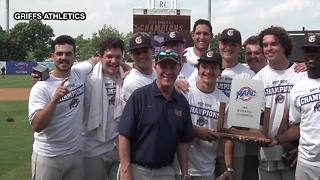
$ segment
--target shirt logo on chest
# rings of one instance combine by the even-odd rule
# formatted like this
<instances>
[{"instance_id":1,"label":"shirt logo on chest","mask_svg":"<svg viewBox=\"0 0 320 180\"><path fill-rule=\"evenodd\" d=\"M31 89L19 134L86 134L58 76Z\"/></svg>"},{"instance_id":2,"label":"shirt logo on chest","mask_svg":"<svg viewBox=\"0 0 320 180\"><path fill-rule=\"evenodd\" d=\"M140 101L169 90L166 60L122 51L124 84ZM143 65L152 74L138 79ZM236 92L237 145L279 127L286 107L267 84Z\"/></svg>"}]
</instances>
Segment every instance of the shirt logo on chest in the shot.
<instances>
[{"instance_id":1,"label":"shirt logo on chest","mask_svg":"<svg viewBox=\"0 0 320 180\"><path fill-rule=\"evenodd\" d=\"M69 105L69 107L70 109L75 108L77 107L80 101L78 100L80 99L75 98L73 99L72 99Z\"/></svg>"},{"instance_id":2,"label":"shirt logo on chest","mask_svg":"<svg viewBox=\"0 0 320 180\"><path fill-rule=\"evenodd\" d=\"M276 96L275 101L276 103L280 104L284 102L285 98L285 96L281 94L280 94Z\"/></svg>"},{"instance_id":3,"label":"shirt logo on chest","mask_svg":"<svg viewBox=\"0 0 320 180\"><path fill-rule=\"evenodd\" d=\"M316 103L314 107L314 112L319 111L320 111L320 101Z\"/></svg>"},{"instance_id":4,"label":"shirt logo on chest","mask_svg":"<svg viewBox=\"0 0 320 180\"><path fill-rule=\"evenodd\" d=\"M176 116L177 116L181 117L182 115L182 110L175 109L174 111Z\"/></svg>"},{"instance_id":5,"label":"shirt logo on chest","mask_svg":"<svg viewBox=\"0 0 320 180\"><path fill-rule=\"evenodd\" d=\"M204 125L208 124L208 119L207 121L204 117L200 116L197 121L196 124L196 125L200 126L204 126Z\"/></svg>"}]
</instances>

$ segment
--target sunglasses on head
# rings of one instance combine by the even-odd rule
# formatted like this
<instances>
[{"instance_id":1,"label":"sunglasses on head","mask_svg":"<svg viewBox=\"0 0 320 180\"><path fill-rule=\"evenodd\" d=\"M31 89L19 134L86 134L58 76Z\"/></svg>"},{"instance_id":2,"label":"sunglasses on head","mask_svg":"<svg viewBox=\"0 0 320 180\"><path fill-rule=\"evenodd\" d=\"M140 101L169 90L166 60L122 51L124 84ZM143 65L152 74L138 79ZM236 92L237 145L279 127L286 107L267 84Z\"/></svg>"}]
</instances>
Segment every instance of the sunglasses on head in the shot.
<instances>
[{"instance_id":1,"label":"sunglasses on head","mask_svg":"<svg viewBox=\"0 0 320 180\"><path fill-rule=\"evenodd\" d=\"M164 58L168 58L169 57L174 59L178 61L180 61L180 57L178 53L173 51L170 52L162 51L163 52L159 52L157 56L157 59L160 60Z\"/></svg>"}]
</instances>

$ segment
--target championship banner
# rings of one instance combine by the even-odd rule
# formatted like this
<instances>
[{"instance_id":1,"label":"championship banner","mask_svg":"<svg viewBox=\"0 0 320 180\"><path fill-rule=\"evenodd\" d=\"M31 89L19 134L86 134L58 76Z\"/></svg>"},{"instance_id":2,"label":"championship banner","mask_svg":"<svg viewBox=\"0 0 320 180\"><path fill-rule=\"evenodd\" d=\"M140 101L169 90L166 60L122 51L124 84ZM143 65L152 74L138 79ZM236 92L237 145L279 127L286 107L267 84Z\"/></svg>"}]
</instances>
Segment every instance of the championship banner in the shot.
<instances>
[{"instance_id":1,"label":"championship banner","mask_svg":"<svg viewBox=\"0 0 320 180\"><path fill-rule=\"evenodd\" d=\"M186 15L133 15L133 33L140 32L145 32L149 34L153 39L153 44L155 48L156 53L160 51L161 45L163 41L163 34L169 32L173 31L180 32L183 34L186 40L186 47L191 46L189 45L193 42L192 41L190 33L190 16Z\"/></svg>"}]
</instances>

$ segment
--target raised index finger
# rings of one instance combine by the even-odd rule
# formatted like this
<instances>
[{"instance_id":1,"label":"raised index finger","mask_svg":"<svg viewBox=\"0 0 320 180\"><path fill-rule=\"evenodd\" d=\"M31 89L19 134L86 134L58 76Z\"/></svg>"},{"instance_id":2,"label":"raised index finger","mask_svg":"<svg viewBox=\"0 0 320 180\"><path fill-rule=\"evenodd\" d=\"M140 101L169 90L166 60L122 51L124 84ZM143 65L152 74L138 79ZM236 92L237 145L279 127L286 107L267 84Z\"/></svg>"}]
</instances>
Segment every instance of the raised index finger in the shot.
<instances>
[{"instance_id":1,"label":"raised index finger","mask_svg":"<svg viewBox=\"0 0 320 180\"><path fill-rule=\"evenodd\" d=\"M68 77L66 78L61 82L60 86L64 86L65 82L68 81Z\"/></svg>"}]
</instances>

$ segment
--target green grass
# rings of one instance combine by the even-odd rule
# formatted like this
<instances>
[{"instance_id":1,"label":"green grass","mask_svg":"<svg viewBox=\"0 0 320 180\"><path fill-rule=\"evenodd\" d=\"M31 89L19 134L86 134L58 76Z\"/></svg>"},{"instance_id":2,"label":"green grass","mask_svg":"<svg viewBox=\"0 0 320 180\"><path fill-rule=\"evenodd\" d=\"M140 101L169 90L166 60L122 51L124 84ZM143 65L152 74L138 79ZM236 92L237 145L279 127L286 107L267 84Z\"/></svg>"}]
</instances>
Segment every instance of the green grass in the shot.
<instances>
[{"instance_id":1,"label":"green grass","mask_svg":"<svg viewBox=\"0 0 320 180\"><path fill-rule=\"evenodd\" d=\"M30 88L32 87L31 76L32 75L5 75L5 79L2 79L2 76L0 76L0 88Z\"/></svg>"},{"instance_id":2,"label":"green grass","mask_svg":"<svg viewBox=\"0 0 320 180\"><path fill-rule=\"evenodd\" d=\"M2 101L0 104L0 169L0 180L27 180L31 179L31 158L33 138L33 133L28 121L27 114L27 101L20 101L10 102ZM8 117L13 117L15 120L15 122L7 122L6 119Z\"/></svg>"}]
</instances>

